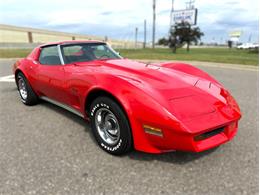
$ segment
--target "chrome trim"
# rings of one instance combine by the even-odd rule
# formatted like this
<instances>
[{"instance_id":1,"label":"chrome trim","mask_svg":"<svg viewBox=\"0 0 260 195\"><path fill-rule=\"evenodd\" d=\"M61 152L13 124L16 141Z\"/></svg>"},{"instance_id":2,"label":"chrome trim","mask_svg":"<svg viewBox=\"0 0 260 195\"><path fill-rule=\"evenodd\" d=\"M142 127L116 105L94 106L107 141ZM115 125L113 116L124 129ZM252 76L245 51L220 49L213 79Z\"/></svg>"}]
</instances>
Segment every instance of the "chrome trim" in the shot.
<instances>
[{"instance_id":1,"label":"chrome trim","mask_svg":"<svg viewBox=\"0 0 260 195\"><path fill-rule=\"evenodd\" d=\"M120 138L120 128L118 120L116 117L109 109L105 108L101 108L99 109L98 109L95 115L95 124L99 135L102 139L104 141L108 144L111 145L117 144Z\"/></svg>"},{"instance_id":2,"label":"chrome trim","mask_svg":"<svg viewBox=\"0 0 260 195\"><path fill-rule=\"evenodd\" d=\"M62 64L63 66L65 64L64 61L61 50L60 45L57 45L59 57Z\"/></svg>"},{"instance_id":3,"label":"chrome trim","mask_svg":"<svg viewBox=\"0 0 260 195\"><path fill-rule=\"evenodd\" d=\"M84 115L82 113L75 109L69 106L59 102L55 100L49 98L45 96L42 96L39 98L48 102L58 106L71 112L72 113L73 113L83 118L84 118Z\"/></svg>"},{"instance_id":4,"label":"chrome trim","mask_svg":"<svg viewBox=\"0 0 260 195\"><path fill-rule=\"evenodd\" d=\"M120 53L115 51L109 43L105 43L108 48L121 59L123 59L123 58L120 54Z\"/></svg>"}]
</instances>

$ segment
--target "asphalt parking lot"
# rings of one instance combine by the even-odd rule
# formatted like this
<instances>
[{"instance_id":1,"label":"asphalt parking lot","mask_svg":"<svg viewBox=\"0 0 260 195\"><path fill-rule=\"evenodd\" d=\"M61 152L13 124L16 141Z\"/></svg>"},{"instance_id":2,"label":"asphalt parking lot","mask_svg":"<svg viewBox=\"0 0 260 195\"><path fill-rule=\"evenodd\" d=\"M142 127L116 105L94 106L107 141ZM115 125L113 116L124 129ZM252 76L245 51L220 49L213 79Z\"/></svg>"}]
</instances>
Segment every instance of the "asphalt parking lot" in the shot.
<instances>
[{"instance_id":1,"label":"asphalt parking lot","mask_svg":"<svg viewBox=\"0 0 260 195\"><path fill-rule=\"evenodd\" d=\"M234 140L215 149L201 153L196 153L173 152L159 155L147 154L135 151L121 157L112 156L102 151L95 143L92 137L90 126L82 119L60 108L45 102L30 108L21 104L14 82L0 82L0 194L138 194L251 194L258 194L258 114L258 71L215 67L199 66L214 76L229 89L240 105L243 115L238 133ZM0 60L0 77L11 75L11 65L14 60Z\"/></svg>"}]
</instances>

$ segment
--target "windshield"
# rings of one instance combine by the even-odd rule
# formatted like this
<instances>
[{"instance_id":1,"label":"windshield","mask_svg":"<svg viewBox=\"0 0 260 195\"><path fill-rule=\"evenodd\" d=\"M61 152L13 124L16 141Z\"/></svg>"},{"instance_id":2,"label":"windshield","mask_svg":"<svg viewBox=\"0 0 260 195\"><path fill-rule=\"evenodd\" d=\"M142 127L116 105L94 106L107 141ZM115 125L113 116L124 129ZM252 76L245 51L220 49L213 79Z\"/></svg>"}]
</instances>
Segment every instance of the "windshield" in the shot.
<instances>
[{"instance_id":1,"label":"windshield","mask_svg":"<svg viewBox=\"0 0 260 195\"><path fill-rule=\"evenodd\" d=\"M66 64L77 62L91 61L95 60L110 59L120 59L121 57L111 48L106 44L104 43L77 43L79 44L75 44L61 45L61 50L63 57L65 65Z\"/></svg>"}]
</instances>

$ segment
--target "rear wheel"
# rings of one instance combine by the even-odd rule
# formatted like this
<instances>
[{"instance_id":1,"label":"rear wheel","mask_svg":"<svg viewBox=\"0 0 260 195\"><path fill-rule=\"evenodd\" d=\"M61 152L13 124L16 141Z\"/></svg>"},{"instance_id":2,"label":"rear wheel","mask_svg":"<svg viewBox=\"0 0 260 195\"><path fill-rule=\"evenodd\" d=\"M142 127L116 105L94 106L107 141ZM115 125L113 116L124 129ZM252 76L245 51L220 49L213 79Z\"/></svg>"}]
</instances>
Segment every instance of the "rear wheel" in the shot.
<instances>
[{"instance_id":1,"label":"rear wheel","mask_svg":"<svg viewBox=\"0 0 260 195\"><path fill-rule=\"evenodd\" d=\"M111 154L120 155L126 153L132 149L132 138L130 126L126 116L120 106L116 102L111 99L107 97L99 97L93 101L91 105L90 110L91 126L95 137L97 142L102 149Z\"/></svg>"},{"instance_id":2,"label":"rear wheel","mask_svg":"<svg viewBox=\"0 0 260 195\"><path fill-rule=\"evenodd\" d=\"M38 98L37 96L31 87L29 83L23 74L24 73L19 72L16 77L16 82L19 94L22 102L26 105L34 105L38 103Z\"/></svg>"}]
</instances>

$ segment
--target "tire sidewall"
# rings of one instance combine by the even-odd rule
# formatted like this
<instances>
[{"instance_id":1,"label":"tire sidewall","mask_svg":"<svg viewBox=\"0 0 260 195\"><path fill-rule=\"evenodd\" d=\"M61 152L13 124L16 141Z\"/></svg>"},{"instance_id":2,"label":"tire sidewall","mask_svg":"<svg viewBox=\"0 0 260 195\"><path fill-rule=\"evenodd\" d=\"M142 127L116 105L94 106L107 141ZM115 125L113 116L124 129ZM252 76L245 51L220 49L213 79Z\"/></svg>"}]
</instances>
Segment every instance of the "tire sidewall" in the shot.
<instances>
[{"instance_id":1,"label":"tire sidewall","mask_svg":"<svg viewBox=\"0 0 260 195\"><path fill-rule=\"evenodd\" d=\"M33 90L28 81L22 72L19 72L16 77L16 83L19 95L21 100L25 105L30 105L28 106L34 105L38 103L38 97L34 91ZM27 98L25 99L22 97L20 92L19 85L19 79L23 79L25 83L27 92Z\"/></svg>"},{"instance_id":2,"label":"tire sidewall","mask_svg":"<svg viewBox=\"0 0 260 195\"><path fill-rule=\"evenodd\" d=\"M96 139L99 146L104 150L109 153L119 155L127 152L131 149L132 139L130 127L127 119L124 113L120 107L112 100L110 98L104 97L100 97L93 101L90 108L90 113L89 113L91 121L91 125L93 133ZM95 120L95 116L97 111L102 108L106 108L114 114L118 121L120 129L120 135L119 139L115 144L111 145L106 143L100 136L96 127Z\"/></svg>"},{"instance_id":3,"label":"tire sidewall","mask_svg":"<svg viewBox=\"0 0 260 195\"><path fill-rule=\"evenodd\" d=\"M17 87L20 98L23 103L26 104L28 99L28 94L29 96L28 91L28 83L26 79L22 73L18 73L17 78ZM23 79L24 82L26 86L25 86L27 91L27 95L26 99L23 98L20 91L19 84L19 80L22 79Z\"/></svg>"}]
</instances>

